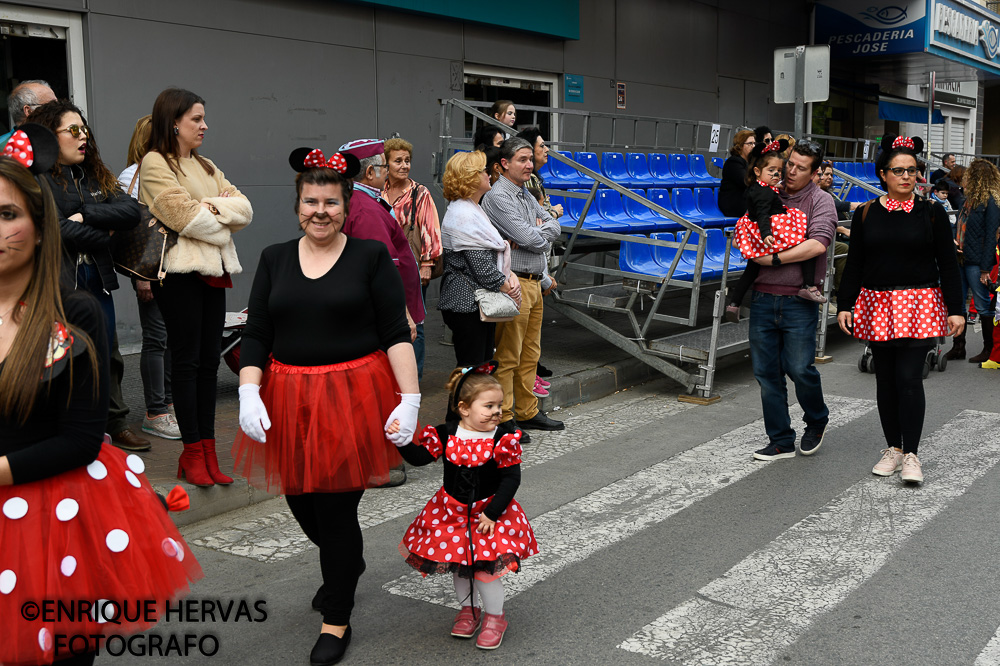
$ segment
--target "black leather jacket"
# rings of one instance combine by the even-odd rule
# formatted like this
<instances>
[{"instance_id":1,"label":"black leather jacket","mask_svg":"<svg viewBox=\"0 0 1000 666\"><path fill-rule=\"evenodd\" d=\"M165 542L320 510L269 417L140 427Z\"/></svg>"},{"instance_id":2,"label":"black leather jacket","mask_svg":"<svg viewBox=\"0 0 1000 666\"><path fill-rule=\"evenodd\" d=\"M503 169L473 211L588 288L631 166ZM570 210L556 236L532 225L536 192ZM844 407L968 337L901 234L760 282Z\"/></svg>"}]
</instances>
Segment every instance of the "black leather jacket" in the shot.
<instances>
[{"instance_id":1,"label":"black leather jacket","mask_svg":"<svg viewBox=\"0 0 1000 666\"><path fill-rule=\"evenodd\" d=\"M119 284L110 252L110 231L126 231L136 226L140 219L140 209L137 202L119 189L108 198L101 194L100 188L87 177L80 166L59 166L61 178L58 183L51 173L44 174L59 210L61 236L63 244L65 268L74 276L80 255L90 255L99 270L104 290L109 292L118 288ZM67 218L79 212L83 217L82 223Z\"/></svg>"}]
</instances>

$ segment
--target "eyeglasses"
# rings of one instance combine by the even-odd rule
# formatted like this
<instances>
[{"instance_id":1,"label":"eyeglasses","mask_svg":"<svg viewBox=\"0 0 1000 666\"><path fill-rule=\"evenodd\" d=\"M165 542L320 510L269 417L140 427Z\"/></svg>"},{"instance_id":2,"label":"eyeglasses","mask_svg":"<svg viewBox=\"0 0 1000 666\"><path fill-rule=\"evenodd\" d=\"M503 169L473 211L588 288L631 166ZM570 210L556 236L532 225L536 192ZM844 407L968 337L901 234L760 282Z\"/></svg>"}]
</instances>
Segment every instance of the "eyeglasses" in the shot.
<instances>
[{"instance_id":1,"label":"eyeglasses","mask_svg":"<svg viewBox=\"0 0 1000 666\"><path fill-rule=\"evenodd\" d=\"M743 145L748 146L752 146L750 147L756 146L756 141L754 140L749 140L743 143Z\"/></svg>"},{"instance_id":2,"label":"eyeglasses","mask_svg":"<svg viewBox=\"0 0 1000 666\"><path fill-rule=\"evenodd\" d=\"M918 169L914 167L905 168L901 167L900 167L886 169L891 172L896 176L899 177L903 176L904 173L914 177L918 173Z\"/></svg>"},{"instance_id":3,"label":"eyeglasses","mask_svg":"<svg viewBox=\"0 0 1000 666\"><path fill-rule=\"evenodd\" d=\"M69 132L73 138L79 138L81 134L83 134L89 137L91 133L90 129L87 125L82 126L74 124L63 129L57 130L57 133L65 132Z\"/></svg>"}]
</instances>

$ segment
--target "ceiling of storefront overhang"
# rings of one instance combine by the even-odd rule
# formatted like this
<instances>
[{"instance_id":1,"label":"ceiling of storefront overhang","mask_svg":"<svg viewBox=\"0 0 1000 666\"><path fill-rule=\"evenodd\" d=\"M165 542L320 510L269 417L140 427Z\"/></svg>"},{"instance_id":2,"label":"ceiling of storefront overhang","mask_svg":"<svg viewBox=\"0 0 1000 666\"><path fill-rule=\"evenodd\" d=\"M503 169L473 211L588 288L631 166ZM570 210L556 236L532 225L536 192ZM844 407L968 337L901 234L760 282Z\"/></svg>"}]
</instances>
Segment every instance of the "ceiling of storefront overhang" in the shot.
<instances>
[{"instance_id":1,"label":"ceiling of storefront overhang","mask_svg":"<svg viewBox=\"0 0 1000 666\"><path fill-rule=\"evenodd\" d=\"M1000 78L973 67L929 53L921 52L887 56L850 59L846 58L836 59L832 62L833 76L848 79L854 78L858 72L863 72L865 82L877 84L881 87L892 85L917 85L926 83L929 73L936 72L937 83L980 80L985 82L987 86L1000 84Z\"/></svg>"}]
</instances>

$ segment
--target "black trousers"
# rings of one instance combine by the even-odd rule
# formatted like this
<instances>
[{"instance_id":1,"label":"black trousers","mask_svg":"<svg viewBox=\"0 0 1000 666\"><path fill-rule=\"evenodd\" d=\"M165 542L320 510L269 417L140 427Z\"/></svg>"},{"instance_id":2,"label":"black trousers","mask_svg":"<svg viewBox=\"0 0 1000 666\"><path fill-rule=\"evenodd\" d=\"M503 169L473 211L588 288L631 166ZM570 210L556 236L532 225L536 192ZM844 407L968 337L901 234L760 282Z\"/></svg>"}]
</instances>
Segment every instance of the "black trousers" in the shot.
<instances>
[{"instance_id":1,"label":"black trousers","mask_svg":"<svg viewBox=\"0 0 1000 666\"><path fill-rule=\"evenodd\" d=\"M184 445L194 443L204 439L214 439L217 380L226 310L226 289L210 286L194 274L170 274L164 279L162 288L157 282L151 283L154 297L159 305L167 331L171 360L171 375L175 410Z\"/></svg>"},{"instance_id":2,"label":"black trousers","mask_svg":"<svg viewBox=\"0 0 1000 666\"><path fill-rule=\"evenodd\" d=\"M916 453L921 435L925 412L925 398L922 375L923 364L933 345L904 345L875 343L871 345L876 374L878 411L887 446L900 448L906 453Z\"/></svg>"},{"instance_id":3,"label":"black trousers","mask_svg":"<svg viewBox=\"0 0 1000 666\"><path fill-rule=\"evenodd\" d=\"M349 624L363 555L363 539L358 517L358 507L364 490L338 493L309 493L298 495L287 495L286 500L295 518L308 538L319 548L323 584L326 594L322 606L324 623L339 626Z\"/></svg>"},{"instance_id":4,"label":"black trousers","mask_svg":"<svg viewBox=\"0 0 1000 666\"><path fill-rule=\"evenodd\" d=\"M457 365L463 367L474 366L494 358L496 323L480 321L479 310L469 313L461 313L442 310L442 317L445 323L453 331L453 339Z\"/></svg>"}]
</instances>

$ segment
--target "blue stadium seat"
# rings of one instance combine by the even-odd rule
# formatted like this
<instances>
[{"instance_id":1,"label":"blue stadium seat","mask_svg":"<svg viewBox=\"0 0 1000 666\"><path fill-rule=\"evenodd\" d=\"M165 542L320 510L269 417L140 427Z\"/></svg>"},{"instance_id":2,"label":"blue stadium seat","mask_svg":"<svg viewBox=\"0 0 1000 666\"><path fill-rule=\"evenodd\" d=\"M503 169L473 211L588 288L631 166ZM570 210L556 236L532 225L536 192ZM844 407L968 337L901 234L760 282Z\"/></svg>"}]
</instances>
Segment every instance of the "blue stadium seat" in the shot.
<instances>
[{"instance_id":1,"label":"blue stadium seat","mask_svg":"<svg viewBox=\"0 0 1000 666\"><path fill-rule=\"evenodd\" d=\"M691 154L689 158L689 170L698 182L698 184L706 186L717 186L721 183L721 179L712 177L708 172L704 156L700 154Z\"/></svg>"},{"instance_id":2,"label":"blue stadium seat","mask_svg":"<svg viewBox=\"0 0 1000 666\"><path fill-rule=\"evenodd\" d=\"M663 277L667 271L653 258L653 250L669 249L671 248L661 248L646 244L622 241L619 253L619 270L659 277ZM632 235L645 238L640 234L632 234ZM669 240L673 240L672 236Z\"/></svg>"},{"instance_id":3,"label":"blue stadium seat","mask_svg":"<svg viewBox=\"0 0 1000 666\"><path fill-rule=\"evenodd\" d=\"M624 210L633 220L660 222L665 221L667 219L659 215L650 209L640 204L628 197L621 197ZM631 189L633 193L643 198L646 198L646 194L643 190Z\"/></svg>"},{"instance_id":4,"label":"blue stadium seat","mask_svg":"<svg viewBox=\"0 0 1000 666\"><path fill-rule=\"evenodd\" d=\"M725 159L720 157L713 157L712 162L717 168L721 169L724 167Z\"/></svg>"},{"instance_id":5,"label":"blue stadium seat","mask_svg":"<svg viewBox=\"0 0 1000 666\"><path fill-rule=\"evenodd\" d=\"M549 195L550 204L551 206L562 205L564 214L563 218L559 218L563 221L571 219L575 220L575 218L570 217L570 208L565 197L561 195Z\"/></svg>"},{"instance_id":6,"label":"blue stadium seat","mask_svg":"<svg viewBox=\"0 0 1000 666\"><path fill-rule=\"evenodd\" d=\"M597 173L602 173L599 161L595 152L576 152L574 159L583 166ZM593 185L594 179L582 173L578 173L579 182L581 187L589 187Z\"/></svg>"},{"instance_id":7,"label":"blue stadium seat","mask_svg":"<svg viewBox=\"0 0 1000 666\"><path fill-rule=\"evenodd\" d=\"M647 199L667 210L675 212L671 200L670 190L663 188L650 188L647 192ZM660 225L660 231L675 231L684 227L681 224L666 218Z\"/></svg>"},{"instance_id":8,"label":"blue stadium seat","mask_svg":"<svg viewBox=\"0 0 1000 666\"><path fill-rule=\"evenodd\" d=\"M713 216L705 213L698 208L694 195L693 190L686 188L674 188L672 192L674 211L684 218L692 221L701 226L721 226L729 223L729 218L722 216Z\"/></svg>"},{"instance_id":9,"label":"blue stadium seat","mask_svg":"<svg viewBox=\"0 0 1000 666\"><path fill-rule=\"evenodd\" d=\"M580 179L580 175L575 169L553 158L546 164L549 168L550 176L545 179L545 187L555 189L570 189L582 186ZM562 156L573 159L572 153L563 151L559 151Z\"/></svg>"},{"instance_id":10,"label":"blue stadium seat","mask_svg":"<svg viewBox=\"0 0 1000 666\"><path fill-rule=\"evenodd\" d=\"M877 174L876 165L872 162L865 162L864 166L866 177L868 181L875 185L879 185L878 175Z\"/></svg>"},{"instance_id":11,"label":"blue stadium seat","mask_svg":"<svg viewBox=\"0 0 1000 666\"><path fill-rule=\"evenodd\" d=\"M634 181L632 187L644 188L654 187L656 182L649 169L648 161L645 153L627 153L626 158L626 164L628 172Z\"/></svg>"},{"instance_id":12,"label":"blue stadium seat","mask_svg":"<svg viewBox=\"0 0 1000 666\"><path fill-rule=\"evenodd\" d=\"M616 191L609 189L598 190L596 201L600 215L604 219L612 222L626 224L632 232L648 233L657 230L657 224L652 221L637 220L630 216L624 209L621 195Z\"/></svg>"},{"instance_id":13,"label":"blue stadium seat","mask_svg":"<svg viewBox=\"0 0 1000 666\"><path fill-rule=\"evenodd\" d=\"M648 158L649 170L657 187L663 187L670 188L681 185L679 181L673 174L670 168L669 158L665 154L659 153L649 153Z\"/></svg>"},{"instance_id":14,"label":"blue stadium seat","mask_svg":"<svg viewBox=\"0 0 1000 666\"><path fill-rule=\"evenodd\" d=\"M603 231L611 233L628 233L632 231L630 223L605 219L600 213L600 196L603 190L599 190L598 196L588 212L582 228ZM577 198L565 198L570 206L568 215L572 216L573 224L578 221L586 200ZM590 190L570 190L584 194L588 194ZM609 192L618 193L609 190Z\"/></svg>"},{"instance_id":15,"label":"blue stadium seat","mask_svg":"<svg viewBox=\"0 0 1000 666\"><path fill-rule=\"evenodd\" d=\"M691 251L685 250L681 257L673 276L678 279L689 280L693 278L694 274L694 261L688 256ZM678 250L677 248L667 247L653 246L653 256L656 261L663 269L665 275ZM672 232L660 232L651 234L650 238L658 240L672 241L679 240L683 237L683 232L678 233L676 238Z\"/></svg>"},{"instance_id":16,"label":"blue stadium seat","mask_svg":"<svg viewBox=\"0 0 1000 666\"><path fill-rule=\"evenodd\" d=\"M710 258L714 264L722 266L726 253L726 238L722 229L709 229L707 232L706 256ZM746 265L737 249L736 255L741 259L736 262L731 252L729 262L729 271L740 271L744 269Z\"/></svg>"},{"instance_id":17,"label":"blue stadium seat","mask_svg":"<svg viewBox=\"0 0 1000 666\"><path fill-rule=\"evenodd\" d=\"M734 225L738 218L726 217L719 209L717 203L717 190L713 188L702 187L694 188L696 203L699 210L704 214L713 218L722 218L727 220L727 225Z\"/></svg>"},{"instance_id":18,"label":"blue stadium seat","mask_svg":"<svg viewBox=\"0 0 1000 666\"><path fill-rule=\"evenodd\" d=\"M722 264L718 261L713 261L708 255L706 242L706 254L703 260L701 276L704 280L720 278L722 273ZM695 234L691 234L689 241L689 245L685 246L681 259L686 265L689 271L693 274L696 261L697 253L696 245L699 237ZM684 232L678 232L676 236L679 243L683 239Z\"/></svg>"},{"instance_id":19,"label":"blue stadium seat","mask_svg":"<svg viewBox=\"0 0 1000 666\"><path fill-rule=\"evenodd\" d=\"M609 179L622 186L627 188L637 186L635 180L628 172L623 154L616 152L604 152L601 157L601 168L604 175Z\"/></svg>"},{"instance_id":20,"label":"blue stadium seat","mask_svg":"<svg viewBox=\"0 0 1000 666\"><path fill-rule=\"evenodd\" d=\"M839 170L837 171L847 172L846 162L834 162L833 165L834 169ZM843 178L835 174L834 173L833 185L838 187L842 185L844 181Z\"/></svg>"},{"instance_id":21,"label":"blue stadium seat","mask_svg":"<svg viewBox=\"0 0 1000 666\"><path fill-rule=\"evenodd\" d=\"M685 187L690 187L697 184L702 184L690 173L687 154L678 154L674 153L669 155L669 163L671 171L680 186Z\"/></svg>"}]
</instances>

